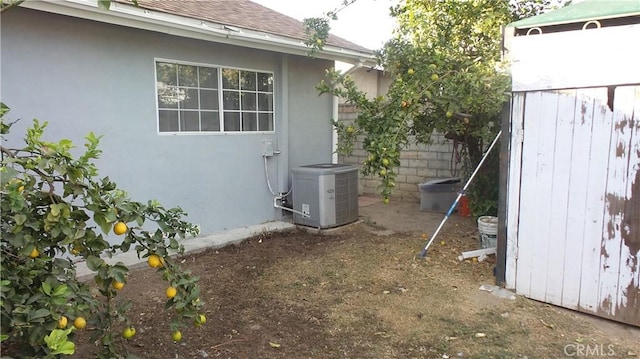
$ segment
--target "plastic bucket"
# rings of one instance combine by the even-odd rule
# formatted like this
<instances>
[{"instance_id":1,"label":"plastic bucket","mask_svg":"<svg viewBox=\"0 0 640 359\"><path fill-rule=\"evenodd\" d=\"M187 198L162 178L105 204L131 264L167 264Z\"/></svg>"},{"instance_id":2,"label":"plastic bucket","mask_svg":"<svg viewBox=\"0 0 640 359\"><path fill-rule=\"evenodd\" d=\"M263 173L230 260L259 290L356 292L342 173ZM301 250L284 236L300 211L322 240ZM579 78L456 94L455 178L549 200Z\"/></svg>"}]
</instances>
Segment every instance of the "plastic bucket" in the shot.
<instances>
[{"instance_id":1,"label":"plastic bucket","mask_svg":"<svg viewBox=\"0 0 640 359\"><path fill-rule=\"evenodd\" d=\"M477 219L479 234L480 248L493 248L497 246L497 236L498 218L493 216L482 216Z\"/></svg>"}]
</instances>

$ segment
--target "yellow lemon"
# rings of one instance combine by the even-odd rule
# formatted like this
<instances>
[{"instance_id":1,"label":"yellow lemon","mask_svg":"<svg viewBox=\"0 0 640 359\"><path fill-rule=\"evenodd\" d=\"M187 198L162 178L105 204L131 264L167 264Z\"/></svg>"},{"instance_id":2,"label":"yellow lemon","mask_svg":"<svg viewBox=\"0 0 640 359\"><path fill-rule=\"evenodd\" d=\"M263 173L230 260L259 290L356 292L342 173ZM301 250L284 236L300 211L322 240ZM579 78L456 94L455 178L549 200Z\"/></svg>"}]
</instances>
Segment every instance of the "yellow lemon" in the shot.
<instances>
[{"instance_id":1,"label":"yellow lemon","mask_svg":"<svg viewBox=\"0 0 640 359\"><path fill-rule=\"evenodd\" d=\"M125 339L129 339L133 337L136 333L136 331L134 327L127 327L123 330L122 335L122 337Z\"/></svg>"},{"instance_id":2,"label":"yellow lemon","mask_svg":"<svg viewBox=\"0 0 640 359\"><path fill-rule=\"evenodd\" d=\"M40 256L38 255L40 254L38 250L36 249L38 248L32 248L34 249L30 252L29 257L34 259Z\"/></svg>"},{"instance_id":3,"label":"yellow lemon","mask_svg":"<svg viewBox=\"0 0 640 359\"><path fill-rule=\"evenodd\" d=\"M87 323L85 319L82 317L77 317L74 321L74 323L73 324L76 329L82 329L86 328Z\"/></svg>"},{"instance_id":4,"label":"yellow lemon","mask_svg":"<svg viewBox=\"0 0 640 359\"><path fill-rule=\"evenodd\" d=\"M182 334L179 330L172 332L172 339L177 342L181 340L182 338Z\"/></svg>"},{"instance_id":5,"label":"yellow lemon","mask_svg":"<svg viewBox=\"0 0 640 359\"><path fill-rule=\"evenodd\" d=\"M112 286L114 289L119 290L123 288L125 284L124 282L114 281L112 284Z\"/></svg>"},{"instance_id":6,"label":"yellow lemon","mask_svg":"<svg viewBox=\"0 0 640 359\"><path fill-rule=\"evenodd\" d=\"M64 329L66 328L68 323L68 319L64 316L60 316L62 317L58 320L58 328Z\"/></svg>"},{"instance_id":7,"label":"yellow lemon","mask_svg":"<svg viewBox=\"0 0 640 359\"><path fill-rule=\"evenodd\" d=\"M117 222L114 226L113 230L116 235L121 235L125 233L128 229L127 225L123 222Z\"/></svg>"},{"instance_id":8,"label":"yellow lemon","mask_svg":"<svg viewBox=\"0 0 640 359\"><path fill-rule=\"evenodd\" d=\"M157 268L162 266L162 261L160 257L157 255L153 254L148 257L148 263L150 267Z\"/></svg>"},{"instance_id":9,"label":"yellow lemon","mask_svg":"<svg viewBox=\"0 0 640 359\"><path fill-rule=\"evenodd\" d=\"M175 287L171 286L167 288L165 293L168 298L174 298L177 294L177 290Z\"/></svg>"},{"instance_id":10,"label":"yellow lemon","mask_svg":"<svg viewBox=\"0 0 640 359\"><path fill-rule=\"evenodd\" d=\"M206 316L202 314L199 314L194 320L194 325L197 327L199 327L206 323Z\"/></svg>"}]
</instances>

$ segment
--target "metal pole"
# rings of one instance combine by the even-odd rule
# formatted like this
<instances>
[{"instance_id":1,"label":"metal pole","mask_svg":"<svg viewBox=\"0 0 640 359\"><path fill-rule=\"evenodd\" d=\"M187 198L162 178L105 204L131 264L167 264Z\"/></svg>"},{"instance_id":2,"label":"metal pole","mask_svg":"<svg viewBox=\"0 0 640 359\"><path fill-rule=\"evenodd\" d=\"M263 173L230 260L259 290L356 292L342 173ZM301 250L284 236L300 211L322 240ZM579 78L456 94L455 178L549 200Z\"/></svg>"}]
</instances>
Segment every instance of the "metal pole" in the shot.
<instances>
[{"instance_id":1,"label":"metal pole","mask_svg":"<svg viewBox=\"0 0 640 359\"><path fill-rule=\"evenodd\" d=\"M467 189L475 176L479 170L493 148L497 142L502 132L503 131L499 131L495 138L487 150L484 154L481 160L471 175L462 189L458 194L455 200L445 216L433 234L430 240L426 243L421 252L420 257L423 258L426 256L426 252L444 225L447 220L455 209L461 197L461 196L465 194Z\"/></svg>"}]
</instances>

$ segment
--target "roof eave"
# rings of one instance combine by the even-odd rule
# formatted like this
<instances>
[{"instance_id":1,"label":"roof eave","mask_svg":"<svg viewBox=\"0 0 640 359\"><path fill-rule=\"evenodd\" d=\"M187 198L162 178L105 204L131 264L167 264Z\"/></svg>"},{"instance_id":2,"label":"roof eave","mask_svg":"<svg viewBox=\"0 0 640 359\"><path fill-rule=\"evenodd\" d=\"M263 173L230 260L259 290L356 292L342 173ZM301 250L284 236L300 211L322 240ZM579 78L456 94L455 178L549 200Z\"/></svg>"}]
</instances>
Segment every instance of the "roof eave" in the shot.
<instances>
[{"instance_id":1,"label":"roof eave","mask_svg":"<svg viewBox=\"0 0 640 359\"><path fill-rule=\"evenodd\" d=\"M157 32L196 39L288 54L306 56L310 50L301 40L262 32L236 28L210 22L148 10L131 5L112 2L110 10L104 10L99 8L96 0L42 0L40 1L27 1L21 4L22 7L69 16ZM371 66L376 64L373 53L361 52L329 45L325 45L322 50L315 53L314 57L321 59L351 63L360 63Z\"/></svg>"}]
</instances>

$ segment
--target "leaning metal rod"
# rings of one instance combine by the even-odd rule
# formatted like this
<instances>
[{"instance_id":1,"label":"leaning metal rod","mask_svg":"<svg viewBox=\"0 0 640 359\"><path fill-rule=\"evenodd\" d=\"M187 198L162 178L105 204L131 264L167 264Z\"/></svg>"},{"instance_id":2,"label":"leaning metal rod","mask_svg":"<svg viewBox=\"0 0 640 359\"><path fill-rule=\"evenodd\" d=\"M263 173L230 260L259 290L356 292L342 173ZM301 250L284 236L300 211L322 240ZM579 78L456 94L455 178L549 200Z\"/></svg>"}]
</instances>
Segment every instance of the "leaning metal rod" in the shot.
<instances>
[{"instance_id":1,"label":"leaning metal rod","mask_svg":"<svg viewBox=\"0 0 640 359\"><path fill-rule=\"evenodd\" d=\"M435 231L431 238L426 244L422 250L420 257L423 258L426 256L426 252L440 231L447 220L453 212L457 205L461 197L461 196L465 194L468 187L475 176L479 170L493 148L497 142L502 132L503 131L499 131L495 138L487 150L484 154L481 160L471 175L463 188L459 192L455 200L445 216Z\"/></svg>"}]
</instances>

